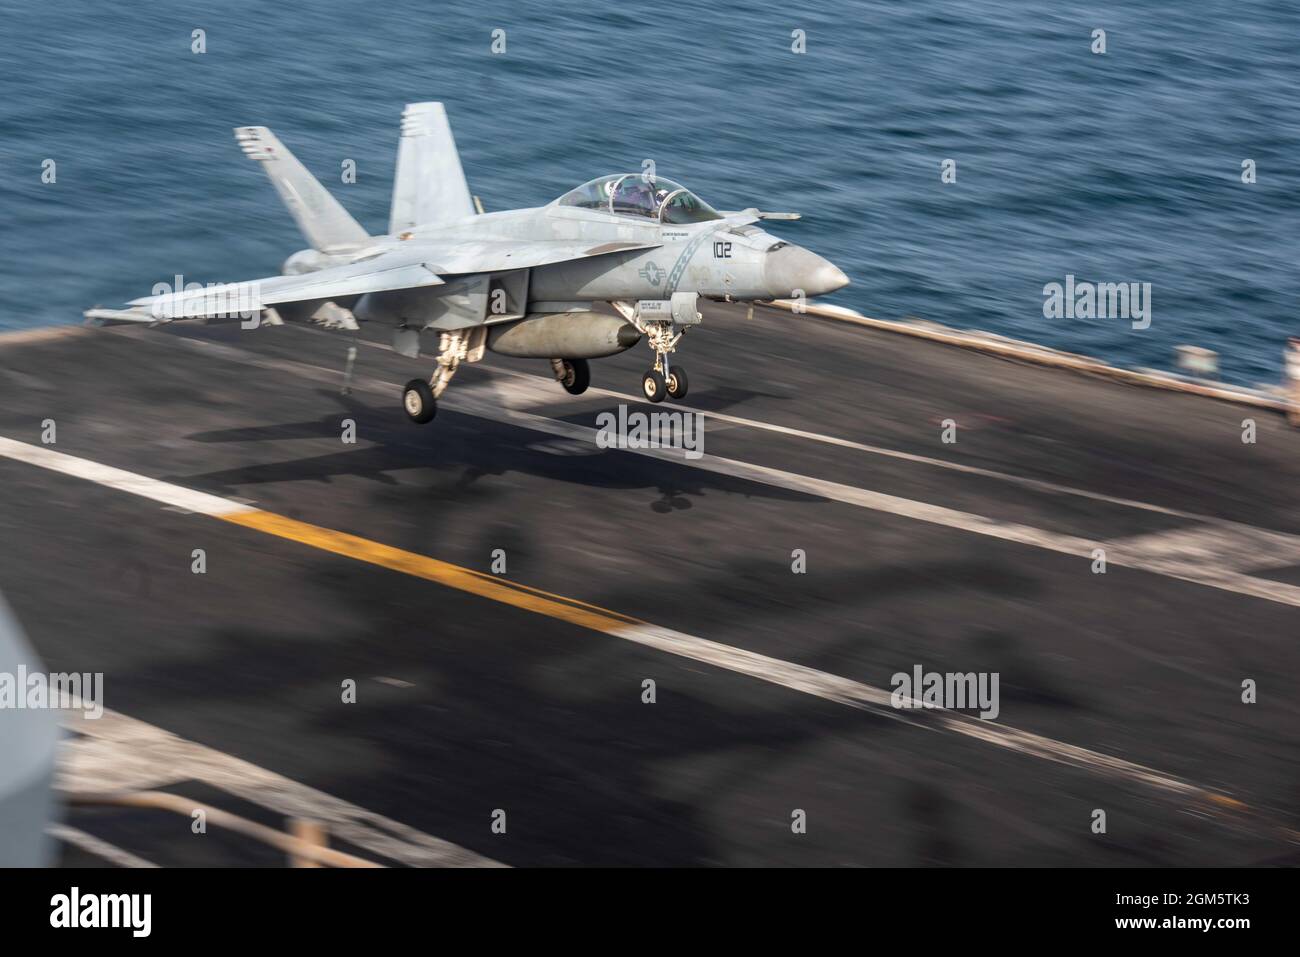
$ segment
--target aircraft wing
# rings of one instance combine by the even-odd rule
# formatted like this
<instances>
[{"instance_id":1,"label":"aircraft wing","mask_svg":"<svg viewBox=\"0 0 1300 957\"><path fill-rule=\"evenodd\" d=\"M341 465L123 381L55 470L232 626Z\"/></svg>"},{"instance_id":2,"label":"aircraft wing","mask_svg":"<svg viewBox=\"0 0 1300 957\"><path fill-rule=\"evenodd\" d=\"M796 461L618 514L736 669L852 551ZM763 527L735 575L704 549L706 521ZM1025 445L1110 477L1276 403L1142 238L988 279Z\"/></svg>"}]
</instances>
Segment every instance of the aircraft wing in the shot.
<instances>
[{"instance_id":1,"label":"aircraft wing","mask_svg":"<svg viewBox=\"0 0 1300 957\"><path fill-rule=\"evenodd\" d=\"M659 248L661 244L618 241L597 243L544 240L482 240L448 244L425 244L416 240L353 263L298 275L279 276L139 298L129 302L130 310L91 310L86 317L108 321L149 323L179 319L252 315L274 304L343 298L362 294L445 285L444 276L459 276L516 270L622 252Z\"/></svg>"},{"instance_id":2,"label":"aircraft wing","mask_svg":"<svg viewBox=\"0 0 1300 957\"><path fill-rule=\"evenodd\" d=\"M428 250L413 247L394 249L360 261L304 274L273 277L134 299L128 305L147 314L151 321L233 315L257 312L265 307L280 303L333 299L375 292L442 285L444 281L428 263Z\"/></svg>"}]
</instances>

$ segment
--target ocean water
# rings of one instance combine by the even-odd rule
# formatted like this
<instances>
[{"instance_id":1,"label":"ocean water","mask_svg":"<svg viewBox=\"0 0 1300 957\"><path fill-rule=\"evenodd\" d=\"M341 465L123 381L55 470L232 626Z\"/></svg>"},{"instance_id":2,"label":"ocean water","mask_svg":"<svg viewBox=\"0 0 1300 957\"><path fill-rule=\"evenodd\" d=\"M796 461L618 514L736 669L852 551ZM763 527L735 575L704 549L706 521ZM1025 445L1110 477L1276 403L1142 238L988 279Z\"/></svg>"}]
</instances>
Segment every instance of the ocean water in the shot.
<instances>
[{"instance_id":1,"label":"ocean water","mask_svg":"<svg viewBox=\"0 0 1300 957\"><path fill-rule=\"evenodd\" d=\"M633 7L577 1L392 3L320 2L4 2L0 17L0 329L77 322L86 306L119 304L180 273L189 281L227 281L275 274L285 256L304 245L259 167L243 158L230 133L236 125L268 125L372 232L386 225L399 112L406 101L445 100L472 188L491 209L542 204L601 172L640 168L645 158L719 208L797 210L803 221L771 224L772 231L835 260L854 281L830 300L881 318L915 317L1015 336L1133 366L1171 368L1178 343L1218 350L1224 379L1242 383L1277 382L1285 337L1299 333L1300 175L1300 5L1244 2L857 2L704 4L675 0ZM1096 282L1151 282L1151 328L1136 331L1123 319L1044 319L1043 286L1069 275ZM206 30L207 53L191 53L191 30ZM1093 30L1106 30L1107 53L1091 53ZM940 182L943 160L956 160L956 183ZM806 31L806 54L790 52L795 29ZM347 158L357 163L357 183L339 181ZM1240 181L1245 159L1256 162L1257 183ZM56 183L41 183L45 159L56 161ZM492 53L492 31L505 30L506 52Z\"/></svg>"}]
</instances>

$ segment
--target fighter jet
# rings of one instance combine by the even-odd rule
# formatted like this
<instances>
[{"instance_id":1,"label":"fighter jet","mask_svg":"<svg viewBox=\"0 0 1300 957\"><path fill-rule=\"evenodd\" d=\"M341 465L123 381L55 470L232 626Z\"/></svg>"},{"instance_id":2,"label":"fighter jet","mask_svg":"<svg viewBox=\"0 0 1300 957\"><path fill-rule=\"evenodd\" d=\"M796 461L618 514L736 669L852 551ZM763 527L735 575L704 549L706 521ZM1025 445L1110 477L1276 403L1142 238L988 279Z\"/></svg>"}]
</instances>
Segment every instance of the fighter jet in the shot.
<instances>
[{"instance_id":1,"label":"fighter jet","mask_svg":"<svg viewBox=\"0 0 1300 957\"><path fill-rule=\"evenodd\" d=\"M372 237L266 127L243 127L233 131L245 154L262 165L311 248L290 255L279 276L230 284L172 290L131 301L127 310L89 310L88 320L148 322L239 317L246 327L293 318L356 331L362 321L389 324L395 351L415 358L436 340L436 364L431 378L408 381L401 396L405 412L414 422L428 423L460 364L479 361L487 352L548 360L559 385L576 396L591 382L588 360L621 353L645 339L655 359L641 379L642 392L650 403L687 396L686 369L671 359L684 334L700 322L699 299L742 302L816 296L834 291L849 282L841 269L805 248L780 240L755 224L766 219L797 219L799 214L715 210L691 191L650 171L599 176L541 207L487 213L468 187L444 107L438 102L408 104L403 111L388 233ZM598 303L609 303L614 314L595 310Z\"/></svg>"}]
</instances>

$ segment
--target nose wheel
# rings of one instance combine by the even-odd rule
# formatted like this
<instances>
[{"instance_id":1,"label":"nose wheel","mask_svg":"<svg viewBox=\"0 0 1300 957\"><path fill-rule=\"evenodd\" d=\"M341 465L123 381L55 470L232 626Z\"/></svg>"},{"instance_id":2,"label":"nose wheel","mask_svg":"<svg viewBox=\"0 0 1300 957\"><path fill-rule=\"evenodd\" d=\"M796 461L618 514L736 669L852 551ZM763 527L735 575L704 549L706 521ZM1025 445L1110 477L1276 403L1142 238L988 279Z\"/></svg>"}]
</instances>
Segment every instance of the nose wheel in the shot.
<instances>
[{"instance_id":1,"label":"nose wheel","mask_svg":"<svg viewBox=\"0 0 1300 957\"><path fill-rule=\"evenodd\" d=\"M667 394L667 386L663 375L656 369L650 369L644 375L642 381L643 392L647 400L653 403L662 402Z\"/></svg>"},{"instance_id":2,"label":"nose wheel","mask_svg":"<svg viewBox=\"0 0 1300 957\"><path fill-rule=\"evenodd\" d=\"M669 370L667 377L657 368L652 368L645 373L642 380L643 392L647 400L653 403L662 402L666 396L679 401L687 395L688 383L685 371L681 366L672 366Z\"/></svg>"},{"instance_id":3,"label":"nose wheel","mask_svg":"<svg viewBox=\"0 0 1300 957\"><path fill-rule=\"evenodd\" d=\"M686 397L688 390L688 380L684 368L679 365L671 366L666 382L668 395L676 401Z\"/></svg>"}]
</instances>

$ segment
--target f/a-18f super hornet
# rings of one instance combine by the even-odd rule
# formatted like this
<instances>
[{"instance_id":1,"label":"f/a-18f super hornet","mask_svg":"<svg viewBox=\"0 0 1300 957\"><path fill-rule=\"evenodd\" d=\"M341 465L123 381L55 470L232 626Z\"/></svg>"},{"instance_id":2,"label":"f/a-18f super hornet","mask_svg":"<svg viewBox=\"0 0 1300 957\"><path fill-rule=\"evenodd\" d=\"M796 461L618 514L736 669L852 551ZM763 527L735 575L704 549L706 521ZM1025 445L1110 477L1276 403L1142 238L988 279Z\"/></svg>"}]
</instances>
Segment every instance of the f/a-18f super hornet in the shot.
<instances>
[{"instance_id":1,"label":"f/a-18f super hornet","mask_svg":"<svg viewBox=\"0 0 1300 957\"><path fill-rule=\"evenodd\" d=\"M436 367L430 379L408 381L402 394L405 411L415 422L428 422L460 363L481 360L486 350L511 356L549 359L557 380L570 394L582 394L591 379L587 360L617 354L646 339L656 358L641 380L644 395L651 403L687 395L686 370L670 359L685 332L700 322L699 298L743 302L824 295L849 282L835 265L801 247L780 240L754 224L763 219L798 219L793 213L718 212L682 186L647 171L601 176L541 207L486 213L469 190L442 103L408 104L403 113L388 234L372 237L265 127L236 128L234 135L245 153L264 167L311 248L289 256L280 276L213 287L175 290L131 301L129 310L89 310L88 319L163 322L187 318L252 317L254 323L301 319L356 331L358 320L391 324L395 350L413 358L420 354L423 332L438 336ZM614 315L594 310L601 302L612 305Z\"/></svg>"}]
</instances>

